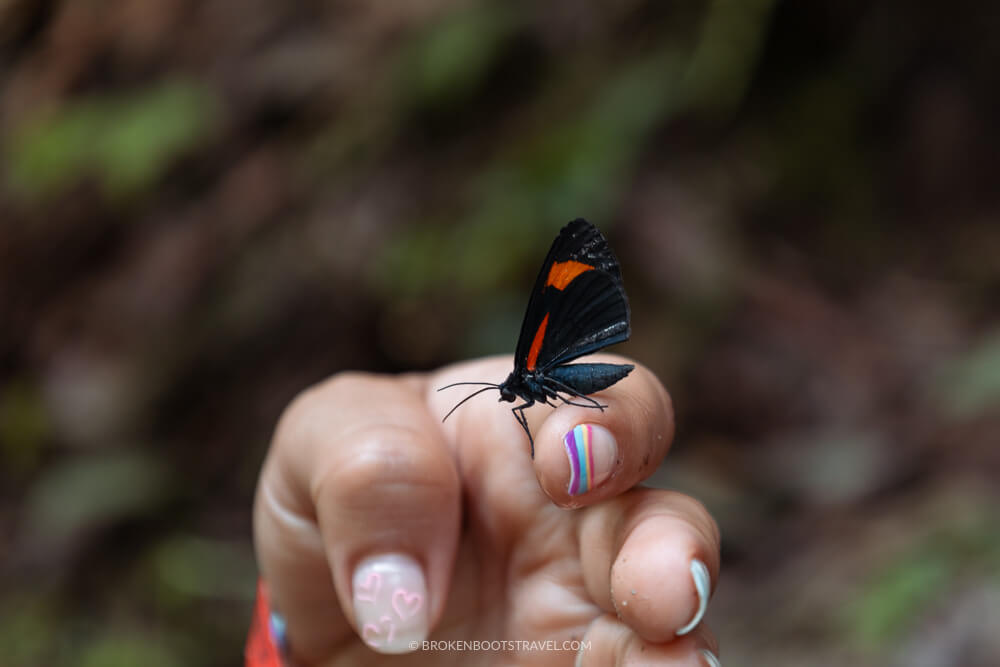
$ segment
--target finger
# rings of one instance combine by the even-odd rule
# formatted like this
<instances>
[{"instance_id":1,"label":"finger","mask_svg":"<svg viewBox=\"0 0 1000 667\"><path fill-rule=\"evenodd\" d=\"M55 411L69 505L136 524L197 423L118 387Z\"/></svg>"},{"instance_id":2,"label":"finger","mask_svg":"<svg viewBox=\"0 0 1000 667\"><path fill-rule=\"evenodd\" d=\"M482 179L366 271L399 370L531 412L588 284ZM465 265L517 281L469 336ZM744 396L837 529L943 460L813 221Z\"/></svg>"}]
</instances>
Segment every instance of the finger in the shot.
<instances>
[{"instance_id":1,"label":"finger","mask_svg":"<svg viewBox=\"0 0 1000 667\"><path fill-rule=\"evenodd\" d=\"M561 404L555 410L540 403L524 412L536 445L535 459L519 454L530 451L527 435L511 414L510 403L497 404L495 396L488 389L480 396L473 397L444 424L449 437L457 441L475 440L480 432L490 433L505 446L479 448L492 458L517 456L517 461L505 463L504 468L519 472L524 464L533 472L545 494L557 504L567 507L588 505L622 493L653 473L668 449L674 433L673 409L669 396L662 385L648 369L638 365L626 378L593 396L606 408L600 409ZM461 364L444 369L429 382L428 400L432 413L445 416L456 406L455 391L439 392L463 381L500 383L514 366L511 357L495 357L472 364ZM592 455L594 463L586 486L582 482L579 463L581 450L588 466ZM630 360L608 355L595 355L587 360L621 364ZM581 425L592 427L573 432ZM566 443L570 435L576 442Z\"/></svg>"},{"instance_id":2,"label":"finger","mask_svg":"<svg viewBox=\"0 0 1000 667\"><path fill-rule=\"evenodd\" d=\"M579 545L585 585L592 599L605 611L614 613L645 640L661 643L689 633L701 622L718 574L720 538L715 522L698 501L679 493L652 489L636 489L622 496L585 510L579 526Z\"/></svg>"},{"instance_id":3,"label":"finger","mask_svg":"<svg viewBox=\"0 0 1000 667\"><path fill-rule=\"evenodd\" d=\"M543 423L537 428L535 470L541 486L554 503L567 507L590 505L625 492L653 473L666 454L673 437L674 425L672 405L668 394L655 375L643 366L637 366L627 377L592 397L607 407L602 410L566 404L547 414ZM623 363L621 359L612 358L612 363Z\"/></svg>"},{"instance_id":4,"label":"finger","mask_svg":"<svg viewBox=\"0 0 1000 667\"><path fill-rule=\"evenodd\" d=\"M306 661L323 661L342 643L360 638L377 651L389 653L409 650L409 642L422 640L439 618L446 600L459 532L460 500L459 481L452 456L441 440L440 428L424 407L421 382L347 373L322 384L297 400L283 417L262 474L255 514L255 535L262 571L270 586L275 608L285 616L292 654Z\"/></svg>"},{"instance_id":5,"label":"finger","mask_svg":"<svg viewBox=\"0 0 1000 667\"><path fill-rule=\"evenodd\" d=\"M612 615L606 614L597 618L589 627L582 641L576 665L582 667L617 665L647 665L661 667L719 667L717 643L709 629L701 625L698 630L679 640L666 643L653 643L643 639L628 626Z\"/></svg>"}]
</instances>

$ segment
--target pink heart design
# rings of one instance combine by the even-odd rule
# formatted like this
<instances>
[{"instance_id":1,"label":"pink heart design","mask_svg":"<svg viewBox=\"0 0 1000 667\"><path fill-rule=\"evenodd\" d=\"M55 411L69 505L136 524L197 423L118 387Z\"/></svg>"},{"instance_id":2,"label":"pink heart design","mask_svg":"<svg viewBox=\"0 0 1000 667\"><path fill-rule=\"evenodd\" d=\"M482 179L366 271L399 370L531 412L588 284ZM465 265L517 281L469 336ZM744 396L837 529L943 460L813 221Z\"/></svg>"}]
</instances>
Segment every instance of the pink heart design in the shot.
<instances>
[{"instance_id":1,"label":"pink heart design","mask_svg":"<svg viewBox=\"0 0 1000 667\"><path fill-rule=\"evenodd\" d=\"M381 576L375 572L370 572L362 583L356 587L356 600L364 602L370 602L374 603L381 586Z\"/></svg>"},{"instance_id":2,"label":"pink heart design","mask_svg":"<svg viewBox=\"0 0 1000 667\"><path fill-rule=\"evenodd\" d=\"M380 632L378 626L371 623L369 623L364 625L362 633L362 639L371 646L379 647L382 643L375 639L380 636Z\"/></svg>"},{"instance_id":3,"label":"pink heart design","mask_svg":"<svg viewBox=\"0 0 1000 667\"><path fill-rule=\"evenodd\" d=\"M414 615L420 610L422 603L422 597L419 593L413 592L409 592L402 588L397 588L392 595L392 606L398 616L401 620Z\"/></svg>"},{"instance_id":4,"label":"pink heart design","mask_svg":"<svg viewBox=\"0 0 1000 667\"><path fill-rule=\"evenodd\" d=\"M362 633L362 640L374 647L379 647L383 645L381 641L383 631L386 631L385 642L393 642L395 627L390 616L384 615L380 618L379 625L372 623L367 623L363 626Z\"/></svg>"}]
</instances>

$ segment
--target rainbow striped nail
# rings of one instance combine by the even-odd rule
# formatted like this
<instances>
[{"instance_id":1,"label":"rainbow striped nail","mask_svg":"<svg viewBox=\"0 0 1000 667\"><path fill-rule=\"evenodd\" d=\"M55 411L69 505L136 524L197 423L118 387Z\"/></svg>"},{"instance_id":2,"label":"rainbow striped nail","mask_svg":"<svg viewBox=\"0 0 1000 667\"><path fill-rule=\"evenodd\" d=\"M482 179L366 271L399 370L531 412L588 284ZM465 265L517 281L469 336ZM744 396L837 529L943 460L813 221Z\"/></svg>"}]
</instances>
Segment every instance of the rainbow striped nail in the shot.
<instances>
[{"instance_id":1,"label":"rainbow striped nail","mask_svg":"<svg viewBox=\"0 0 1000 667\"><path fill-rule=\"evenodd\" d=\"M565 435L564 440L571 470L571 475L568 490L569 495L580 495L590 490L594 484L594 470L593 429L588 423L577 426Z\"/></svg>"}]
</instances>

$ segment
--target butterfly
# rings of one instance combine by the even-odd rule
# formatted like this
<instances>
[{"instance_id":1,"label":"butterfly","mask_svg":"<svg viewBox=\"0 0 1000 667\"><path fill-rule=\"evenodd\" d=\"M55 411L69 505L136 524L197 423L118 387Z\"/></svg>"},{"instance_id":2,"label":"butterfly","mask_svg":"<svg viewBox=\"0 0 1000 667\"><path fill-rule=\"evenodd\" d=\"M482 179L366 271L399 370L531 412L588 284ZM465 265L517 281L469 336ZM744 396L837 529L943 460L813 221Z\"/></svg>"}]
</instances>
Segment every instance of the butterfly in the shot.
<instances>
[{"instance_id":1,"label":"butterfly","mask_svg":"<svg viewBox=\"0 0 1000 667\"><path fill-rule=\"evenodd\" d=\"M567 224L556 237L543 264L531 294L516 347L513 372L501 383L477 382L458 382L441 387L438 391L461 385L486 385L457 403L444 417L443 422L460 406L478 394L495 389L500 391L500 401L513 402L519 399L524 402L512 408L513 414L528 436L533 459L534 444L524 411L538 402L557 408L556 399L566 404L603 410L607 407L589 395L615 385L635 368L630 364L588 363L568 363L576 359L628 339L630 335L630 310L622 282L620 266L605 238L597 228L581 217Z\"/></svg>"}]
</instances>

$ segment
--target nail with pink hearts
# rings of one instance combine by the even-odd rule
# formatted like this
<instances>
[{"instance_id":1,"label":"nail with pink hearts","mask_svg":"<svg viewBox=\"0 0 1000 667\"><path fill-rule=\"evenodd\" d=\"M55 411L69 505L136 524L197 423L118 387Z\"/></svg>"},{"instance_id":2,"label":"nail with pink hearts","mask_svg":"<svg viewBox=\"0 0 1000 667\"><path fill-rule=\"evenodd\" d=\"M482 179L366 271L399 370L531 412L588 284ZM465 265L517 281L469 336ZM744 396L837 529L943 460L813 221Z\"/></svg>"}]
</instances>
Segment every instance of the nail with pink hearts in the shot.
<instances>
[{"instance_id":1,"label":"nail with pink hearts","mask_svg":"<svg viewBox=\"0 0 1000 667\"><path fill-rule=\"evenodd\" d=\"M383 554L362 560L354 571L352 586L352 595L357 628L363 641L375 651L389 654L410 652L427 637L429 622L426 584L422 569L413 558L402 554Z\"/></svg>"}]
</instances>

